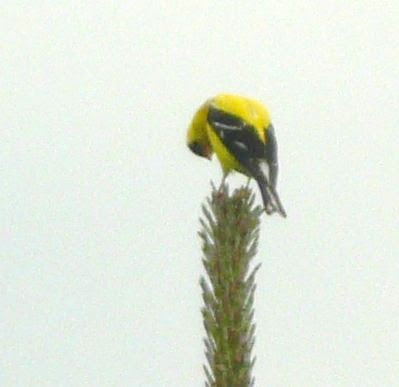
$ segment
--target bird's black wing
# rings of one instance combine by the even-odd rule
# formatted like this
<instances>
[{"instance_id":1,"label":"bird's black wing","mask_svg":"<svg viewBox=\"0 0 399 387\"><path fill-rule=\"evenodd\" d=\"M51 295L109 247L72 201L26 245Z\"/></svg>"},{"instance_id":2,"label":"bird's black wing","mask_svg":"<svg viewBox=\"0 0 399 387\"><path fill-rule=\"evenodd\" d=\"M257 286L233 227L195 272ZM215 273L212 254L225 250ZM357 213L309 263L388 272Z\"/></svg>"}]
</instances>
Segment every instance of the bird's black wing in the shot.
<instances>
[{"instance_id":1,"label":"bird's black wing","mask_svg":"<svg viewBox=\"0 0 399 387\"><path fill-rule=\"evenodd\" d=\"M257 160L260 159L265 158L265 145L262 141L256 134L255 128L244 121L239 117L221 110L215 108L211 106L208 113L208 122L214 130L221 141L242 166L246 169L249 174L256 177L259 169Z\"/></svg>"},{"instance_id":2,"label":"bird's black wing","mask_svg":"<svg viewBox=\"0 0 399 387\"><path fill-rule=\"evenodd\" d=\"M266 212L270 214L277 210L272 200L268 178L260 162L263 159L266 165L265 154L265 145L257 135L255 128L244 121L239 117L213 107L210 107L208 114L208 122L214 130L221 141L244 169L242 171L255 179L260 189Z\"/></svg>"},{"instance_id":3,"label":"bird's black wing","mask_svg":"<svg viewBox=\"0 0 399 387\"><path fill-rule=\"evenodd\" d=\"M256 134L256 129L237 116L218 109L211 106L208 113L208 122L214 130L223 144L244 168L244 172L254 178L257 182L260 189L266 212L270 214L277 211L283 216L286 216L275 189L278 168L277 161L277 144L272 125L270 125L266 134L268 140L266 145Z\"/></svg>"}]
</instances>

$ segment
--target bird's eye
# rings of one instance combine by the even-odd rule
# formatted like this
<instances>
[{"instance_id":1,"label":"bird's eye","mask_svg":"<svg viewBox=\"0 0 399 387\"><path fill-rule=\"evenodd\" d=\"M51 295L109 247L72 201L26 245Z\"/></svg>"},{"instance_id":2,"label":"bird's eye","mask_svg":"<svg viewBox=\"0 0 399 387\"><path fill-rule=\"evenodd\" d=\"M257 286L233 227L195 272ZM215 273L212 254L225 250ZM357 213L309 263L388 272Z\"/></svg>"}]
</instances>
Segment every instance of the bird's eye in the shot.
<instances>
[{"instance_id":1,"label":"bird's eye","mask_svg":"<svg viewBox=\"0 0 399 387\"><path fill-rule=\"evenodd\" d=\"M194 153L199 156L204 156L204 149L202 145L199 142L195 141L190 144L189 145L190 150Z\"/></svg>"}]
</instances>

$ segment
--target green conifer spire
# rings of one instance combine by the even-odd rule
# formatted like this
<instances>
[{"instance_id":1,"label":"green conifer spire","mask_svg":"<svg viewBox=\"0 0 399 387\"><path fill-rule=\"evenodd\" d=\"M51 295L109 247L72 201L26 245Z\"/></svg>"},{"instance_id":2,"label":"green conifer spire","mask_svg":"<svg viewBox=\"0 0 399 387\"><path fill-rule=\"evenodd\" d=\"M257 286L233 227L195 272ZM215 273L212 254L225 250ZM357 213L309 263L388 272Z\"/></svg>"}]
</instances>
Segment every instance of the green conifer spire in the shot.
<instances>
[{"instance_id":1,"label":"green conifer spire","mask_svg":"<svg viewBox=\"0 0 399 387\"><path fill-rule=\"evenodd\" d=\"M256 253L259 231L261 208L254 206L254 195L248 187L243 187L234 191L230 196L228 186L224 185L218 189L213 188L211 196L203 207L203 216L200 220L201 224L201 230L199 234L202 240L203 262L206 274L200 281L204 303L202 310L203 319L206 332L205 345L205 351L207 363L204 367L206 378L205 385L209 387L246 387L254 385L254 379L251 375L255 359L251 355L255 339L255 325L253 321L254 311L253 306L255 286L255 275L260 265L251 269L250 264L252 259Z\"/></svg>"}]
</instances>

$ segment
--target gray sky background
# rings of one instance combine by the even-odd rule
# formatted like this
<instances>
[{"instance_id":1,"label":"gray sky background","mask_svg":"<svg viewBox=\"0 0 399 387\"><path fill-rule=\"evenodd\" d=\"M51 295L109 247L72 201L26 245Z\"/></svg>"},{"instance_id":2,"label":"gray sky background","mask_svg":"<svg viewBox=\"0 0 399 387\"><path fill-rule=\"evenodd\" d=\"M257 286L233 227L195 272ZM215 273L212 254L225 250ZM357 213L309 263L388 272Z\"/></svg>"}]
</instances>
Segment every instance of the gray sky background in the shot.
<instances>
[{"instance_id":1,"label":"gray sky background","mask_svg":"<svg viewBox=\"0 0 399 387\"><path fill-rule=\"evenodd\" d=\"M270 109L279 141L281 169L279 191L289 218L264 217L257 261L264 263L257 277L256 310L257 335L255 375L259 386L396 386L399 379L399 163L398 140L399 116L399 7L396 1L168 1L2 1L0 16L0 110L1 328L0 385L5 386L203 386L203 335L199 278L202 271L197 233L200 205L210 189L209 180L220 181L221 173L216 159L211 163L192 156L185 147L185 131L195 109L205 99L219 92L241 93L263 100ZM246 180L237 175L229 180L234 187Z\"/></svg>"}]
</instances>

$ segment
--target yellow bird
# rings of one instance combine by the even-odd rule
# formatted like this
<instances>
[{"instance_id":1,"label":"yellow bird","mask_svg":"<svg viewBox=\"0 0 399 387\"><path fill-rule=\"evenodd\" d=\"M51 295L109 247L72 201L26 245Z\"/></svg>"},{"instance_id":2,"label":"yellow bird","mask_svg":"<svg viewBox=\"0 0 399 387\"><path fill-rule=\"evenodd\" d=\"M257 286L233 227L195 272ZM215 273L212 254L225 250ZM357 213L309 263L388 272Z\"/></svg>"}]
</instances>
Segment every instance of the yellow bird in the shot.
<instances>
[{"instance_id":1,"label":"yellow bird","mask_svg":"<svg viewBox=\"0 0 399 387\"><path fill-rule=\"evenodd\" d=\"M281 203L276 190L278 168L277 145L275 134L268 111L261 103L253 99L231 94L219 94L205 102L195 113L187 133L187 145L196 155L210 159L214 152L218 158L224 173L222 182L231 171L237 171L255 179L261 192L265 210L269 215L277 211L281 216L286 217L286 213Z\"/></svg>"}]
</instances>

